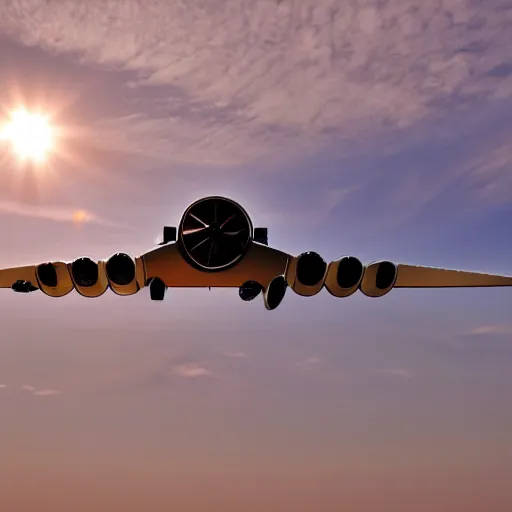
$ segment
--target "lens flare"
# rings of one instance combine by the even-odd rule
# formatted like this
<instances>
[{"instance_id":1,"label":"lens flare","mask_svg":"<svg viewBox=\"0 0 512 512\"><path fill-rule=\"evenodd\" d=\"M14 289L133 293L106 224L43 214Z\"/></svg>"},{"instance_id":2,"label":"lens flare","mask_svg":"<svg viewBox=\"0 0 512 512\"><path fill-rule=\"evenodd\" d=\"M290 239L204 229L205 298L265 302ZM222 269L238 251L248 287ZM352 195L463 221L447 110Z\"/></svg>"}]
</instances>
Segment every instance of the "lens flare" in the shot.
<instances>
[{"instance_id":1,"label":"lens flare","mask_svg":"<svg viewBox=\"0 0 512 512\"><path fill-rule=\"evenodd\" d=\"M83 210L77 210L73 212L73 220L75 224L80 224L86 222L91 219L90 218L89 214Z\"/></svg>"}]
</instances>

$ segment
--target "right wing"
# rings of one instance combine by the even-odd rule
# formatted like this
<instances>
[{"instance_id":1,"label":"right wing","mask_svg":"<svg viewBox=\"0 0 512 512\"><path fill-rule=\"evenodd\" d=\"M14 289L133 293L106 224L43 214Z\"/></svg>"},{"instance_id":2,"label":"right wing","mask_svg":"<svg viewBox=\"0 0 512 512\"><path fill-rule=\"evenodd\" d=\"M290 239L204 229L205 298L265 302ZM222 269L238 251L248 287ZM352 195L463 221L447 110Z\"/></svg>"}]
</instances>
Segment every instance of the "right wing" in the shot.
<instances>
[{"instance_id":1,"label":"right wing","mask_svg":"<svg viewBox=\"0 0 512 512\"><path fill-rule=\"evenodd\" d=\"M134 259L123 253L117 253L106 261L95 262L88 258L79 258L71 262L54 261L33 265L0 269L0 288L10 288L17 292L26 293L39 290L52 297L61 297L67 295L74 289L81 295L87 297L99 297L110 287L117 295L132 295L145 285L145 270L141 258Z\"/></svg>"}]
</instances>

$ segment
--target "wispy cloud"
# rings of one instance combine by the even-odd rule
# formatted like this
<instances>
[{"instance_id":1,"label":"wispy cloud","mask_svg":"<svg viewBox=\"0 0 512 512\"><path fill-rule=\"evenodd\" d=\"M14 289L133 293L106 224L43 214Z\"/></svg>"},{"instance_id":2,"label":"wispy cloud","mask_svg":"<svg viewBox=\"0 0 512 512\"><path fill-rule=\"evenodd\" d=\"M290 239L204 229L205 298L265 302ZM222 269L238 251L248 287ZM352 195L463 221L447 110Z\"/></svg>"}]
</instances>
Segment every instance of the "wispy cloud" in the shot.
<instances>
[{"instance_id":1,"label":"wispy cloud","mask_svg":"<svg viewBox=\"0 0 512 512\"><path fill-rule=\"evenodd\" d=\"M512 134L512 130L508 129L501 140L495 140L499 136L494 133L491 141L488 141L484 148L479 148L471 153L472 160L471 164L467 164L470 183L473 184L476 190L476 197L482 201L493 203L508 203L512 198L512 174L510 171L512 164L512 148L509 141Z\"/></svg>"},{"instance_id":2,"label":"wispy cloud","mask_svg":"<svg viewBox=\"0 0 512 512\"><path fill-rule=\"evenodd\" d=\"M247 356L247 354L243 352L233 352L227 351L229 352L225 352L225 355L231 358L246 358Z\"/></svg>"},{"instance_id":3,"label":"wispy cloud","mask_svg":"<svg viewBox=\"0 0 512 512\"><path fill-rule=\"evenodd\" d=\"M8 386L5 384L0 384L0 389L6 389Z\"/></svg>"},{"instance_id":4,"label":"wispy cloud","mask_svg":"<svg viewBox=\"0 0 512 512\"><path fill-rule=\"evenodd\" d=\"M382 369L376 370L376 372L382 374L394 377L406 379L410 379L414 377L414 373L408 370L399 368L386 368Z\"/></svg>"},{"instance_id":5,"label":"wispy cloud","mask_svg":"<svg viewBox=\"0 0 512 512\"><path fill-rule=\"evenodd\" d=\"M355 145L363 131L372 134L401 130L431 115L444 116L447 105L467 104L468 98L510 98L512 90L508 48L511 42L510 11L491 2L477 3L466 0L453 4L431 0L394 1L369 4L358 0L346 5L336 0L305 0L298 6L294 1L256 2L249 0L228 0L204 4L191 2L184 11L181 4L160 0L127 0L121 3L92 0L79 4L73 0L21 0L3 5L0 30L27 44L37 45L57 53L81 54L86 61L110 65L135 73L127 84L139 93L141 102L146 95L159 97L158 116L142 114L142 107L131 117L114 117L98 125L98 138L129 149L197 162L236 163L263 157L318 150L328 141L344 139Z\"/></svg>"},{"instance_id":6,"label":"wispy cloud","mask_svg":"<svg viewBox=\"0 0 512 512\"><path fill-rule=\"evenodd\" d=\"M31 385L26 384L21 386L20 390L30 393L34 396L42 397L47 396L54 396L62 394L60 391L52 389L42 388L41 389L37 388L36 387Z\"/></svg>"},{"instance_id":7,"label":"wispy cloud","mask_svg":"<svg viewBox=\"0 0 512 512\"><path fill-rule=\"evenodd\" d=\"M52 389L41 389L39 390L35 390L33 394L35 395L33 396L53 396L62 394L60 391Z\"/></svg>"},{"instance_id":8,"label":"wispy cloud","mask_svg":"<svg viewBox=\"0 0 512 512\"><path fill-rule=\"evenodd\" d=\"M211 376L212 372L204 366L198 363L188 363L174 366L172 370L173 374L181 377L190 378L198 378Z\"/></svg>"},{"instance_id":9,"label":"wispy cloud","mask_svg":"<svg viewBox=\"0 0 512 512\"><path fill-rule=\"evenodd\" d=\"M30 217L46 219L61 222L70 222L78 225L88 223L92 223L102 225L108 227L120 227L119 225L101 218L93 213L80 209L73 209L54 207L45 205L45 206L35 204L0 200L0 213L4 213Z\"/></svg>"},{"instance_id":10,"label":"wispy cloud","mask_svg":"<svg viewBox=\"0 0 512 512\"><path fill-rule=\"evenodd\" d=\"M322 363L322 359L318 357L310 357L303 360L296 362L296 366L301 369L304 370L311 370L318 366L318 365Z\"/></svg>"},{"instance_id":11,"label":"wispy cloud","mask_svg":"<svg viewBox=\"0 0 512 512\"><path fill-rule=\"evenodd\" d=\"M295 208L290 208L289 203L286 208L282 205L276 205L276 207L267 213L266 221L274 225L279 224L289 226L298 226L312 228L324 222L331 216L332 212L354 193L359 189L353 185L352 187L336 188L331 188L319 194L318 198L312 194L313 203L307 206L297 201Z\"/></svg>"},{"instance_id":12,"label":"wispy cloud","mask_svg":"<svg viewBox=\"0 0 512 512\"><path fill-rule=\"evenodd\" d=\"M484 325L475 328L470 331L470 335L497 335L512 336L512 326L508 325Z\"/></svg>"}]
</instances>

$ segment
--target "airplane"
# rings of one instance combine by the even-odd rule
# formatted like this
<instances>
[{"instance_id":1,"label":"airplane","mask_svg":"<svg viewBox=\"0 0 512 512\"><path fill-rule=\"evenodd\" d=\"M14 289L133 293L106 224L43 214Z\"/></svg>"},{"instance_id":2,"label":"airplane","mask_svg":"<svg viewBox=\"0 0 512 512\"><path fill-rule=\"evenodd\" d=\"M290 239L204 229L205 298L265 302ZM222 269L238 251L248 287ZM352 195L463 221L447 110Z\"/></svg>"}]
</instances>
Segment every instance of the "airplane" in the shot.
<instances>
[{"instance_id":1,"label":"airplane","mask_svg":"<svg viewBox=\"0 0 512 512\"><path fill-rule=\"evenodd\" d=\"M348 255L328 263L316 252L310 251L294 256L268 245L268 228L255 227L245 209L231 198L209 195L190 204L183 214L178 227L165 226L163 230L163 240L156 247L136 258L120 251L104 261L95 261L85 256L71 262L55 261L0 270L0 288L10 288L16 292L27 293L40 290L49 297L62 297L74 290L84 297L99 297L109 289L119 296L131 295L148 286L151 300L163 301L168 288L187 287L236 287L242 301L253 301L261 292L266 310L274 310L280 305L288 287L301 296L313 296L325 287L330 294L339 298L349 297L358 291L369 297L382 297L395 288L439 288L512 286L512 276L507 276L378 261L365 265L355 256Z\"/></svg>"}]
</instances>

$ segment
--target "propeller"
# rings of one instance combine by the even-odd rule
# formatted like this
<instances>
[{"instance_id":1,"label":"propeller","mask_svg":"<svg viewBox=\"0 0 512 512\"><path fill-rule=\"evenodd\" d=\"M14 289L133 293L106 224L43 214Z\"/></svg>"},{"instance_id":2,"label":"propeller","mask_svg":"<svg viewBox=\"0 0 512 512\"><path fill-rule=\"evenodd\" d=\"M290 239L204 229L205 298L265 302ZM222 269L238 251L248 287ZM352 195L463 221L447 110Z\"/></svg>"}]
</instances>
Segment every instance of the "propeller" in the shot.
<instances>
[{"instance_id":1,"label":"propeller","mask_svg":"<svg viewBox=\"0 0 512 512\"><path fill-rule=\"evenodd\" d=\"M230 199L219 197L210 197L198 201L190 206L184 214L180 224L179 235L180 245L189 259L200 268L207 270L222 270L232 265L242 258L248 248L253 235L253 228L250 218L242 207Z\"/></svg>"}]
</instances>

